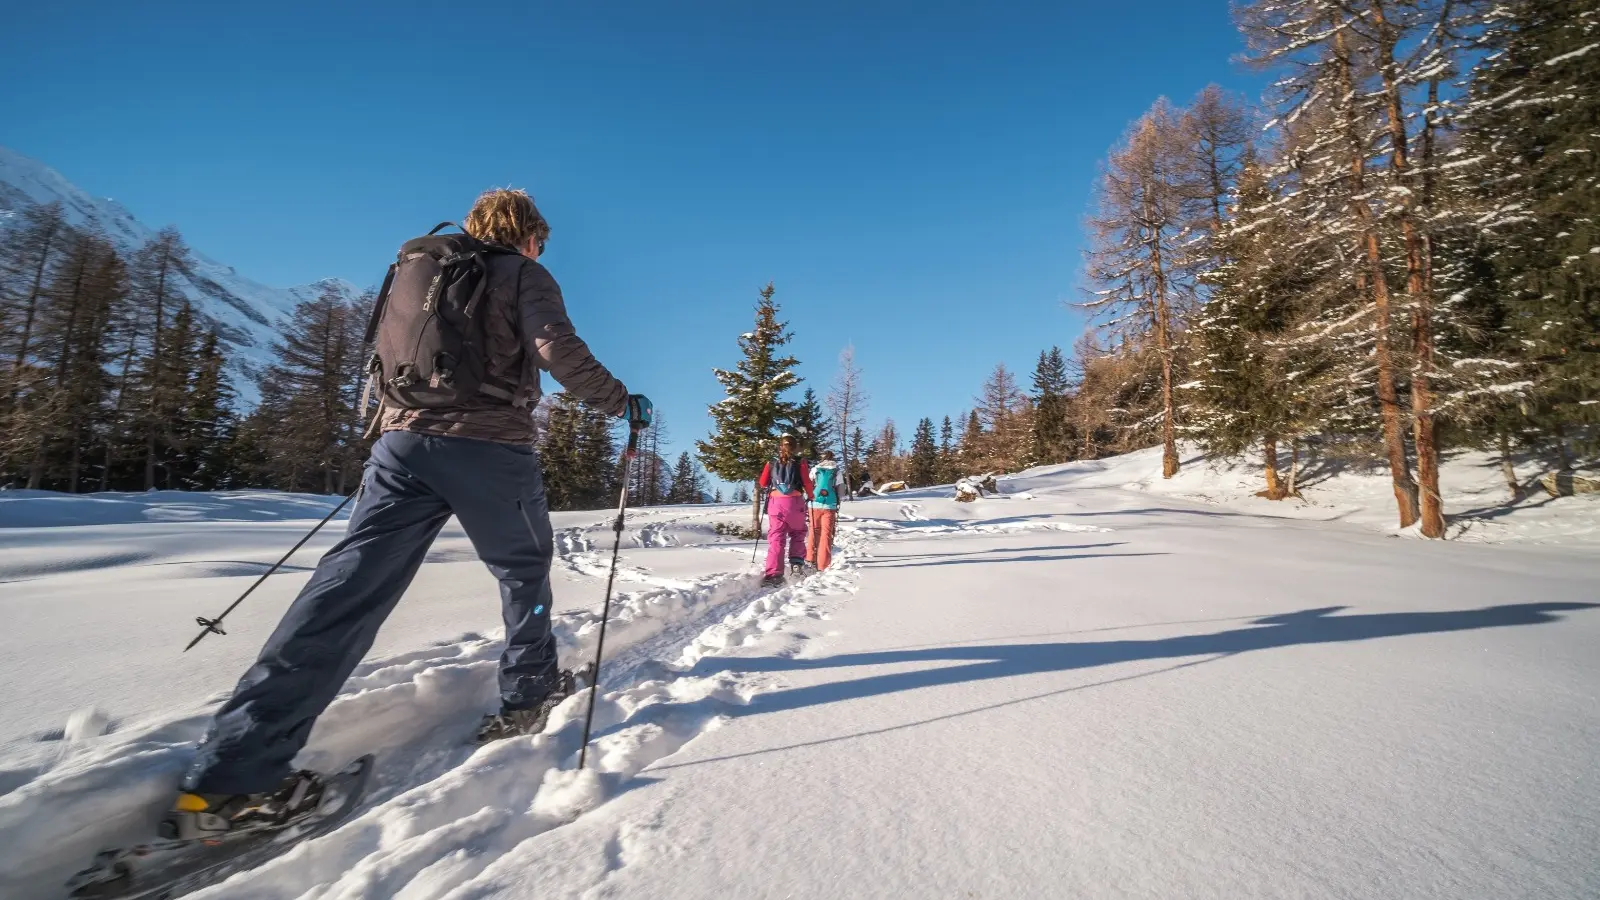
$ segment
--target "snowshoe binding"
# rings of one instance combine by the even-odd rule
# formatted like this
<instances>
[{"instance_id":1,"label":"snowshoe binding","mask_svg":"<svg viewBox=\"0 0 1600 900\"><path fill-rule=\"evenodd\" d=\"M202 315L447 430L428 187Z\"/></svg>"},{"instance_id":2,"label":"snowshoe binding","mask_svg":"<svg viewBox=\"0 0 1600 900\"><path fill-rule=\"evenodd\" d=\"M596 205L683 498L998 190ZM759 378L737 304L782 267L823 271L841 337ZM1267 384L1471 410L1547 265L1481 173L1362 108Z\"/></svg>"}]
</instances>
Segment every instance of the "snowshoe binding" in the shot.
<instances>
[{"instance_id":1,"label":"snowshoe binding","mask_svg":"<svg viewBox=\"0 0 1600 900\"><path fill-rule=\"evenodd\" d=\"M592 685L594 673L593 664L587 664L576 670L561 670L556 687L535 707L520 709L502 709L499 713L485 716L476 734L477 743L484 744L512 737L535 735L541 733L547 725L550 712L569 697Z\"/></svg>"},{"instance_id":2,"label":"snowshoe binding","mask_svg":"<svg viewBox=\"0 0 1600 900\"><path fill-rule=\"evenodd\" d=\"M247 794L218 794L182 793L157 827L161 839L172 841L216 839L232 834L259 828L281 828L316 812L327 787L321 776L309 771L293 773L276 791Z\"/></svg>"},{"instance_id":3,"label":"snowshoe binding","mask_svg":"<svg viewBox=\"0 0 1600 900\"><path fill-rule=\"evenodd\" d=\"M790 574L797 578L802 578L806 575L807 563L803 558L791 558L789 562L790 566Z\"/></svg>"},{"instance_id":4,"label":"snowshoe binding","mask_svg":"<svg viewBox=\"0 0 1600 900\"><path fill-rule=\"evenodd\" d=\"M374 764L369 754L330 776L298 771L275 791L241 795L182 794L158 827L162 840L97 854L91 866L74 875L67 885L73 900L126 900L178 897L222 881L236 872L259 866L303 841L332 831L358 807Z\"/></svg>"}]
</instances>

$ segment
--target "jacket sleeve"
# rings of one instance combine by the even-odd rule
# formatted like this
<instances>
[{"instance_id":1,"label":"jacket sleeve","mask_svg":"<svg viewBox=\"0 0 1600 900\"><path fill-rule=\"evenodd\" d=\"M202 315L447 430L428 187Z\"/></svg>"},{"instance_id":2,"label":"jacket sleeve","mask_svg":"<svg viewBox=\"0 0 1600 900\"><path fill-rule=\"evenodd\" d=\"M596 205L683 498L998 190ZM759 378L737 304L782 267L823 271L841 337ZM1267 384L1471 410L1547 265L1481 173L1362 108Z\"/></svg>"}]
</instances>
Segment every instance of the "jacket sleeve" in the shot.
<instances>
[{"instance_id":1,"label":"jacket sleeve","mask_svg":"<svg viewBox=\"0 0 1600 900\"><path fill-rule=\"evenodd\" d=\"M802 481L806 497L808 501L814 500L814 485L810 463L802 459L800 467Z\"/></svg>"},{"instance_id":2,"label":"jacket sleeve","mask_svg":"<svg viewBox=\"0 0 1600 900\"><path fill-rule=\"evenodd\" d=\"M764 489L768 488L770 484L770 474L771 464L769 462L764 465L758 480L758 487Z\"/></svg>"},{"instance_id":3,"label":"jacket sleeve","mask_svg":"<svg viewBox=\"0 0 1600 900\"><path fill-rule=\"evenodd\" d=\"M518 297L524 349L542 370L547 371L569 392L592 407L617 415L625 413L628 389L598 361L576 331L567 314L559 286L545 267L531 260L522 262L518 278Z\"/></svg>"}]
</instances>

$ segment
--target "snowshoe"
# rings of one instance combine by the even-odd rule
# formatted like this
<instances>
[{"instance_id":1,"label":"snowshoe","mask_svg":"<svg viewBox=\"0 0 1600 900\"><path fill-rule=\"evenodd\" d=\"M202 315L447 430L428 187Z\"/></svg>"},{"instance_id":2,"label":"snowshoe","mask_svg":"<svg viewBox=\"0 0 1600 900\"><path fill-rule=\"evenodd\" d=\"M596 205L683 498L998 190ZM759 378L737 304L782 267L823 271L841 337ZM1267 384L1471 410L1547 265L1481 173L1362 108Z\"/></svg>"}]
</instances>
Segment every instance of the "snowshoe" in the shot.
<instances>
[{"instance_id":1,"label":"snowshoe","mask_svg":"<svg viewBox=\"0 0 1600 900\"><path fill-rule=\"evenodd\" d=\"M761 581L761 587L781 587L785 582L785 577L781 574L766 575Z\"/></svg>"},{"instance_id":2,"label":"snowshoe","mask_svg":"<svg viewBox=\"0 0 1600 900\"><path fill-rule=\"evenodd\" d=\"M158 827L160 838L171 841L187 841L218 838L259 828L281 828L315 812L319 807L327 785L316 773L301 771L293 774L276 791L236 795L181 793L174 806L163 818Z\"/></svg>"},{"instance_id":3,"label":"snowshoe","mask_svg":"<svg viewBox=\"0 0 1600 900\"><path fill-rule=\"evenodd\" d=\"M798 558L792 558L790 561L790 573L798 578L805 576L808 563L804 559Z\"/></svg>"},{"instance_id":4,"label":"snowshoe","mask_svg":"<svg viewBox=\"0 0 1600 900\"><path fill-rule=\"evenodd\" d=\"M576 670L562 670L559 676L557 686L535 707L523 709L502 709L499 713L485 716L476 734L476 743L483 744L512 737L536 735L542 732L547 725L550 712L570 696L592 685L594 674L593 664L587 664Z\"/></svg>"},{"instance_id":5,"label":"snowshoe","mask_svg":"<svg viewBox=\"0 0 1600 900\"><path fill-rule=\"evenodd\" d=\"M332 831L358 807L374 764L369 754L329 777L305 772L295 773L277 791L246 795L183 794L160 826L162 841L98 853L92 865L76 874L67 884L72 900L128 900L178 897L222 881L234 873L262 865L301 842Z\"/></svg>"}]
</instances>

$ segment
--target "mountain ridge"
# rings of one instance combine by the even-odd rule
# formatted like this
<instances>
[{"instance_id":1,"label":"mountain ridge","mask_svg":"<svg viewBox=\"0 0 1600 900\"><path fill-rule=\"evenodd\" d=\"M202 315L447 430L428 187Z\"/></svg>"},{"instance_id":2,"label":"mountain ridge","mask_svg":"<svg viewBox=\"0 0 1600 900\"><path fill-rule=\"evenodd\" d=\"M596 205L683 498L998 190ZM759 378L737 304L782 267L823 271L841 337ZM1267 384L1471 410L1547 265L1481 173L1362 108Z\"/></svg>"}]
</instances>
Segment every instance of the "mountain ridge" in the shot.
<instances>
[{"instance_id":1,"label":"mountain ridge","mask_svg":"<svg viewBox=\"0 0 1600 900\"><path fill-rule=\"evenodd\" d=\"M347 299L357 298L362 290L342 278L327 278L286 288L271 287L241 274L232 266L220 262L190 245L195 264L193 274L178 286L201 320L215 329L229 348L229 363L240 400L250 406L258 398L253 376L271 361L273 344L298 303L313 299L331 287ZM123 254L130 254L158 231L138 219L130 209L114 199L93 196L43 162L0 145L0 224L28 205L60 202L72 226L99 229Z\"/></svg>"}]
</instances>

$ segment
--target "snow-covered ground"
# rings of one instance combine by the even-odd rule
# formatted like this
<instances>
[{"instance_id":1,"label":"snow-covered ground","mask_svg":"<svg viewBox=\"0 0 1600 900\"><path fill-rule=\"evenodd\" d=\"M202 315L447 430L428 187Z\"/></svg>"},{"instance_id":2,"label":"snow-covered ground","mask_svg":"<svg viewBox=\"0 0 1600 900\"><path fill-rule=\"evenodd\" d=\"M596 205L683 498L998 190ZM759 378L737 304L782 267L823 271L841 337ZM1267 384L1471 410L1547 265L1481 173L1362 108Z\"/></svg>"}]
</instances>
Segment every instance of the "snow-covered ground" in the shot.
<instances>
[{"instance_id":1,"label":"snow-covered ground","mask_svg":"<svg viewBox=\"0 0 1600 900\"><path fill-rule=\"evenodd\" d=\"M837 568L774 592L759 589L748 544L716 537L713 524L743 516L735 507L667 507L632 514L589 772L574 772L583 698L559 708L546 735L474 749L465 742L475 718L492 706L498 615L495 587L458 530L448 529L371 653L320 724L302 762L323 769L377 751L377 785L350 823L196 896L211 898L920 897L1588 897L1600 895L1600 562L1577 520L1595 508L1560 501L1499 516L1512 535L1543 516L1568 544L1395 541L1379 515L1325 481L1305 493L1330 522L1285 516L1285 506L1223 494L1227 475L1193 466L1178 486L1149 481L1150 459L1127 458L1034 471L1003 481L1009 495L961 505L930 489L847 506ZM60 882L101 847L149 835L212 708L231 686L333 535L321 535L229 619L228 632L182 654L196 615L216 613L331 506L326 498L238 494L105 499L26 496L0 508L0 536L0 605L9 635L0 662L0 897L61 897ZM557 623L565 657L591 654L610 538L607 512L558 514Z\"/></svg>"},{"instance_id":2,"label":"snow-covered ground","mask_svg":"<svg viewBox=\"0 0 1600 900\"><path fill-rule=\"evenodd\" d=\"M1030 475L1070 474L1078 486L1121 487L1179 499L1195 500L1273 517L1348 522L1397 533L1397 511L1386 467L1366 467L1307 457L1301 460L1299 488L1302 497L1275 502L1255 495L1266 487L1259 459L1210 459L1194 445L1180 444L1180 472L1171 479L1162 479L1159 447L1105 459L1030 470ZM1471 542L1515 542L1600 545L1600 494L1553 498L1534 482L1551 467L1536 460L1519 459L1513 469L1526 492L1522 500L1513 504L1498 459L1477 451L1450 454L1441 465L1440 480L1450 539ZM1286 484L1290 454L1280 447L1280 476Z\"/></svg>"}]
</instances>

